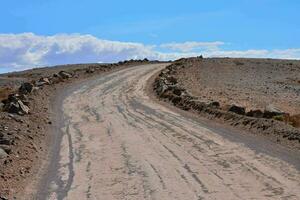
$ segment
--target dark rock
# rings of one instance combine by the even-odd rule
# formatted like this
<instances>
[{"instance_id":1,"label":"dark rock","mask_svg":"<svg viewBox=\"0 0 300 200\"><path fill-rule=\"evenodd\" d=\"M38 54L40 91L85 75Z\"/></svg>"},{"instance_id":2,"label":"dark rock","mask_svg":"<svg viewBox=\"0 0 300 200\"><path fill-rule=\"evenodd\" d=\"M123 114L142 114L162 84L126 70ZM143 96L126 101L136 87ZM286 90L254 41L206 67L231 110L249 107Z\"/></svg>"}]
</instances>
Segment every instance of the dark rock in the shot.
<instances>
[{"instance_id":1,"label":"dark rock","mask_svg":"<svg viewBox=\"0 0 300 200\"><path fill-rule=\"evenodd\" d=\"M181 102L182 98L178 96L174 96L176 97L173 97L172 102L175 106L176 105L180 102Z\"/></svg>"},{"instance_id":2,"label":"dark rock","mask_svg":"<svg viewBox=\"0 0 300 200\"><path fill-rule=\"evenodd\" d=\"M262 118L264 115L264 113L260 110L252 110L246 113L246 115L250 117Z\"/></svg>"},{"instance_id":3,"label":"dark rock","mask_svg":"<svg viewBox=\"0 0 300 200\"><path fill-rule=\"evenodd\" d=\"M4 196L0 196L0 200L10 200L8 198Z\"/></svg>"},{"instance_id":4,"label":"dark rock","mask_svg":"<svg viewBox=\"0 0 300 200\"><path fill-rule=\"evenodd\" d=\"M233 112L240 115L245 115L245 108L240 106L234 105L232 105L230 106L228 111Z\"/></svg>"},{"instance_id":5,"label":"dark rock","mask_svg":"<svg viewBox=\"0 0 300 200\"><path fill-rule=\"evenodd\" d=\"M0 145L11 145L12 143L13 142L9 139L5 137L4 137L0 139Z\"/></svg>"},{"instance_id":6,"label":"dark rock","mask_svg":"<svg viewBox=\"0 0 300 200\"><path fill-rule=\"evenodd\" d=\"M0 110L1 112L4 108L5 104L1 102L0 103Z\"/></svg>"},{"instance_id":7,"label":"dark rock","mask_svg":"<svg viewBox=\"0 0 300 200\"><path fill-rule=\"evenodd\" d=\"M28 106L27 106L20 100L15 100L17 101L12 101L6 104L5 106L5 110L10 113L16 113L20 115L28 114L29 113L29 109Z\"/></svg>"},{"instance_id":8,"label":"dark rock","mask_svg":"<svg viewBox=\"0 0 300 200\"><path fill-rule=\"evenodd\" d=\"M212 101L214 102L209 103L209 106L215 108L219 108L220 107L220 103L216 101Z\"/></svg>"},{"instance_id":9,"label":"dark rock","mask_svg":"<svg viewBox=\"0 0 300 200\"><path fill-rule=\"evenodd\" d=\"M174 94L178 96L181 96L184 92L185 90L177 86L174 86L172 89Z\"/></svg>"},{"instance_id":10,"label":"dark rock","mask_svg":"<svg viewBox=\"0 0 300 200\"><path fill-rule=\"evenodd\" d=\"M92 68L88 68L87 70L86 68L86 73L94 73L96 71Z\"/></svg>"},{"instance_id":11,"label":"dark rock","mask_svg":"<svg viewBox=\"0 0 300 200\"><path fill-rule=\"evenodd\" d=\"M19 91L20 94L27 94L32 92L33 90L34 85L31 83L28 82L24 83L20 86Z\"/></svg>"}]
</instances>

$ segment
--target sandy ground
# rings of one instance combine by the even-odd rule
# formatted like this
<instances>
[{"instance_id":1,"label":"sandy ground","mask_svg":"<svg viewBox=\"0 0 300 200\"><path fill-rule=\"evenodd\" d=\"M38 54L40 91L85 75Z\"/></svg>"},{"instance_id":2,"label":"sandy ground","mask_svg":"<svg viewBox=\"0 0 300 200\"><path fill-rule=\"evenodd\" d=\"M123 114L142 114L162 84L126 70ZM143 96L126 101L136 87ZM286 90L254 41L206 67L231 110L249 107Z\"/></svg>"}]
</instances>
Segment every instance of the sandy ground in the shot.
<instances>
[{"instance_id":1,"label":"sandy ground","mask_svg":"<svg viewBox=\"0 0 300 200\"><path fill-rule=\"evenodd\" d=\"M257 140L248 135L239 134L225 129L207 126L200 122L177 113L157 103L146 95L147 80L166 66L162 64L129 68L74 86L65 97L58 98L57 110L60 116L54 124L54 130L58 141L54 147L53 156L48 171L40 185L37 199L168 199L248 199L300 199L300 156L292 152L287 152L279 148L273 151L274 146L266 141ZM252 148L245 144L252 140ZM289 156L293 162L285 161Z\"/></svg>"},{"instance_id":2,"label":"sandy ground","mask_svg":"<svg viewBox=\"0 0 300 200\"><path fill-rule=\"evenodd\" d=\"M94 76L102 76L115 71L133 66L139 65L145 61L137 60L131 61L121 62L117 64L90 64L68 65L35 69L31 70L0 75L0 100L6 99L8 94L17 92L17 90L23 82L39 80L42 77L52 77L53 74L63 70L68 71L75 75L70 79L63 79L57 82L53 82L49 85L45 85L27 95L29 100L30 114L22 116L6 112L0 110L0 148L6 151L7 155L0 158L0 199L33 199L32 194L36 192L36 188L45 169L48 166L49 158L52 154L50 150L54 145L55 139L58 134L54 134L52 119L56 119L56 115L59 111L51 109L59 97L60 99L66 88L79 83ZM86 69L94 69L94 73L87 73ZM27 194L30 196L23 196Z\"/></svg>"},{"instance_id":3,"label":"sandy ground","mask_svg":"<svg viewBox=\"0 0 300 200\"><path fill-rule=\"evenodd\" d=\"M290 115L300 114L300 61L284 60L258 59L202 59L196 59L192 58L184 62L185 68L179 69L176 75L181 85L194 95L205 101L219 101L221 105L234 104L246 107L248 111L258 109L264 110L267 105L272 104L283 111L292 114Z\"/></svg>"}]
</instances>

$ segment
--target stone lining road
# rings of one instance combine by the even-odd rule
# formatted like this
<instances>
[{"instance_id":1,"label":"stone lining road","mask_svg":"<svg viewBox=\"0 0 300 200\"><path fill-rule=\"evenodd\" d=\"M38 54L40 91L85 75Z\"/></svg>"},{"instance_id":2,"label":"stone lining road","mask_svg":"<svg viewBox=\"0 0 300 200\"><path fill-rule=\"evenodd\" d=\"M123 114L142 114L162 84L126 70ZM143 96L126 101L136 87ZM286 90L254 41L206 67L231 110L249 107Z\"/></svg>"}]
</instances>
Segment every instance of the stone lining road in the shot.
<instances>
[{"instance_id":1,"label":"stone lining road","mask_svg":"<svg viewBox=\"0 0 300 200\"><path fill-rule=\"evenodd\" d=\"M154 199L163 200L236 199L300 199L300 156L260 140L252 136L214 127L198 120L184 116L157 103L148 96L146 91L148 79L165 67L165 63L132 67L87 81L73 88L62 101L60 121L57 125L56 134L56 146L49 169L44 178L37 196L38 199L63 199L122 200L126 199L131 200Z\"/></svg>"}]
</instances>

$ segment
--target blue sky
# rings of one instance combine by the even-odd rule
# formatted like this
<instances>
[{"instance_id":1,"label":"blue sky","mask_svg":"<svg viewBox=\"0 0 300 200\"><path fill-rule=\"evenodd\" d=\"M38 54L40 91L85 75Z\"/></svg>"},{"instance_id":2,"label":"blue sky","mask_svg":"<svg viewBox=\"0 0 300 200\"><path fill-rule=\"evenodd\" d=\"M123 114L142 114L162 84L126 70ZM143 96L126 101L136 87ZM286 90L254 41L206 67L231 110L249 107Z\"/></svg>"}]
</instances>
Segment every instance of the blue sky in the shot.
<instances>
[{"instance_id":1,"label":"blue sky","mask_svg":"<svg viewBox=\"0 0 300 200\"><path fill-rule=\"evenodd\" d=\"M144 1L132 0L120 1L112 0L107 1L97 0L28 0L24 1L10 0L1 2L0 13L0 34L7 36L7 34L14 35L26 33L31 33L35 36L54 36L58 34L73 35L71 34L90 35L101 40L127 42L142 44L146 46L174 43L197 42L222 42L222 45L217 46L218 50L229 51L267 50L265 51L296 49L300 49L300 0L187 0L183 1L159 0ZM200 45L198 49L190 49L192 53L200 53L207 48ZM58 64L55 62L46 62L32 62L33 66L37 65ZM175 50L163 49L158 46L154 51L169 52ZM273 51L263 55L271 57L278 57ZM12 62L1 63L10 68ZM16 66L21 66L22 62L16 61ZM298 58L294 53L290 58ZM18 42L23 42L17 37Z\"/></svg>"}]
</instances>

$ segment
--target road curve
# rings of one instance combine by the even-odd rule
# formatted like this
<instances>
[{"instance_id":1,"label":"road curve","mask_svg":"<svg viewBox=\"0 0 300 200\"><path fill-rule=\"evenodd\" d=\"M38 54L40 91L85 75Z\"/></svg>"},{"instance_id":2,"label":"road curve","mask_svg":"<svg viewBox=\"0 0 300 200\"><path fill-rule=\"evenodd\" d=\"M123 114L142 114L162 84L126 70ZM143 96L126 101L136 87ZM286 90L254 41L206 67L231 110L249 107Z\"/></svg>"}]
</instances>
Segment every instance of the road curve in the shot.
<instances>
[{"instance_id":1,"label":"road curve","mask_svg":"<svg viewBox=\"0 0 300 200\"><path fill-rule=\"evenodd\" d=\"M200 122L183 116L151 100L146 94L145 90L147 81L155 73L164 68L165 64L154 64L134 67L115 72L86 82L74 88L62 101L61 121L57 124L56 141L53 158L37 195L37 199L99 199L108 200L112 199L121 200L125 199L139 200L146 199L169 200L230 199L300 199L300 163L299 156L291 157L292 163L284 161L285 152L278 151L278 155L283 155L283 159L273 156L266 151L256 151L243 143L235 141L231 133L226 134L226 129L216 131L213 127L205 126ZM260 143L252 142L254 147Z\"/></svg>"}]
</instances>

